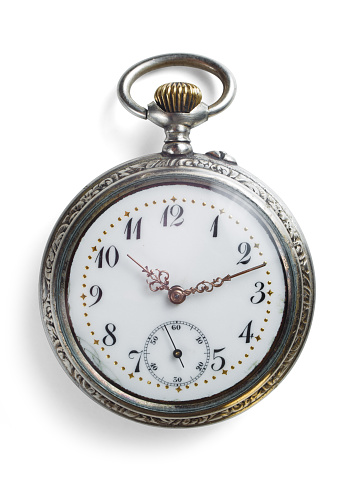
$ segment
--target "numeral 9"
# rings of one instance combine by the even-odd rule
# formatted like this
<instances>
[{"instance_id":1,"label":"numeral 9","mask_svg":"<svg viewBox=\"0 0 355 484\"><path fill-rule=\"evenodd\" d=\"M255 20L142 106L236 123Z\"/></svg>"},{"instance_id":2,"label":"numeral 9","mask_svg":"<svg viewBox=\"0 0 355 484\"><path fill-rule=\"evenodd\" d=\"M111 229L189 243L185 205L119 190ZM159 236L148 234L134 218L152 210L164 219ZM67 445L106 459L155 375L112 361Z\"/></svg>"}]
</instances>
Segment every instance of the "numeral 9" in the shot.
<instances>
[{"instance_id":1,"label":"numeral 9","mask_svg":"<svg viewBox=\"0 0 355 484\"><path fill-rule=\"evenodd\" d=\"M101 300L102 296L102 290L99 286L95 285L90 288L90 295L97 298L95 302L88 307L90 307L96 304Z\"/></svg>"}]
</instances>

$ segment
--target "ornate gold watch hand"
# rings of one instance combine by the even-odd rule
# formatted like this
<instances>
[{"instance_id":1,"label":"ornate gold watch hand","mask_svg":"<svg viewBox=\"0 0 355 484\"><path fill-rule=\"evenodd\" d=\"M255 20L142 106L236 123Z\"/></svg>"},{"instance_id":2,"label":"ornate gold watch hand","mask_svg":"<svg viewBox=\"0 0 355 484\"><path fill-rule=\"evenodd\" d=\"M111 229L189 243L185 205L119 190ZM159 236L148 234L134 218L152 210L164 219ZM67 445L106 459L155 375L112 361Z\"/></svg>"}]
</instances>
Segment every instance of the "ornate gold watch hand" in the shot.
<instances>
[{"instance_id":1,"label":"ornate gold watch hand","mask_svg":"<svg viewBox=\"0 0 355 484\"><path fill-rule=\"evenodd\" d=\"M160 271L159 269L155 269L155 271L150 270L147 266L144 267L140 264L128 254L126 255L141 268L143 273L144 271L147 275L147 279L146 281L149 286L150 290L154 292L161 290L169 290L169 273L166 271ZM150 282L148 278L152 279Z\"/></svg>"},{"instance_id":2,"label":"ornate gold watch hand","mask_svg":"<svg viewBox=\"0 0 355 484\"><path fill-rule=\"evenodd\" d=\"M263 262L263 263L259 265L237 273L232 275L227 274L224 278L218 277L211 282L206 281L202 281L195 286L188 289L183 289L179 286L174 286L170 288L169 293L169 299L175 304L181 304L186 298L186 296L197 293L210 292L216 287L220 287L224 282L229 281L236 277L250 272L258 269L265 266L267 262Z\"/></svg>"}]
</instances>

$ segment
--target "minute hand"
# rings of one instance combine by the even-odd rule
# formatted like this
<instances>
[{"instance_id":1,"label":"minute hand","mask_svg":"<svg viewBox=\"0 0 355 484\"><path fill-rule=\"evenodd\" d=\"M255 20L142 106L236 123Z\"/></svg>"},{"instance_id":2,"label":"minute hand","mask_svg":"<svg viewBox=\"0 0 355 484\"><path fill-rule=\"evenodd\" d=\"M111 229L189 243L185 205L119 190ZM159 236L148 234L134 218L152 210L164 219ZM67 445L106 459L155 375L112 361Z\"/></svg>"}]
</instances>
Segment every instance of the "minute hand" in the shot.
<instances>
[{"instance_id":1,"label":"minute hand","mask_svg":"<svg viewBox=\"0 0 355 484\"><path fill-rule=\"evenodd\" d=\"M211 282L206 281L202 281L195 286L183 291L184 295L186 296L197 293L210 292L216 287L221 287L224 282L229 281L234 278L241 275L245 274L263 267L267 264L264 262L259 265L231 275L227 274L224 278L218 277Z\"/></svg>"}]
</instances>

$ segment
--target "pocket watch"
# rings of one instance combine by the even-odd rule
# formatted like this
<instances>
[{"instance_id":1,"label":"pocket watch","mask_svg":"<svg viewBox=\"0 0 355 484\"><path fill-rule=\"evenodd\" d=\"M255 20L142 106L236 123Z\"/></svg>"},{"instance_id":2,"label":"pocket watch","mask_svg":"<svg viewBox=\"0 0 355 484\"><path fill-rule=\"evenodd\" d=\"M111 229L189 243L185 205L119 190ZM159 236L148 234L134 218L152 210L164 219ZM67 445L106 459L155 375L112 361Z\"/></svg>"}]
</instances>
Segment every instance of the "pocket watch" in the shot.
<instances>
[{"instance_id":1,"label":"pocket watch","mask_svg":"<svg viewBox=\"0 0 355 484\"><path fill-rule=\"evenodd\" d=\"M121 78L118 85L118 98L130 112L163 128L166 136L162 152L141 157L122 164L105 173L86 186L67 207L54 228L45 250L41 271L40 297L43 322L50 344L63 367L77 386L98 403L116 413L143 423L173 427L209 424L237 415L255 404L275 388L293 366L305 342L311 324L315 292L312 262L304 236L287 207L266 185L238 165L233 157L221 151L209 151L204 154L193 153L190 141L190 130L225 109L233 100L236 90L235 79L225 67L208 58L189 54L168 54L147 59L131 67ZM184 66L202 69L218 77L224 86L222 96L210 106L203 103L200 88L186 82L172 82L159 87L147 109L136 103L130 95L131 85L143 74L167 66Z\"/></svg>"}]
</instances>

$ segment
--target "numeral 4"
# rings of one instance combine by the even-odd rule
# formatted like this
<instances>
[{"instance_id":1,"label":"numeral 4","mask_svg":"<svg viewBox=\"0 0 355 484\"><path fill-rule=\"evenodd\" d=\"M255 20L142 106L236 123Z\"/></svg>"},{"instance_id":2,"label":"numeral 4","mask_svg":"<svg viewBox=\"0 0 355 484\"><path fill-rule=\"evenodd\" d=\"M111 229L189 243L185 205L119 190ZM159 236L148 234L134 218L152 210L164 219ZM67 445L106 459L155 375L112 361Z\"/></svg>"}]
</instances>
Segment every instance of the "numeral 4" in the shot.
<instances>
[{"instance_id":1,"label":"numeral 4","mask_svg":"<svg viewBox=\"0 0 355 484\"><path fill-rule=\"evenodd\" d=\"M251 333L251 326L253 321L250 321L239 336L239 338L245 338L245 343L250 343L251 339L255 336Z\"/></svg>"}]
</instances>

